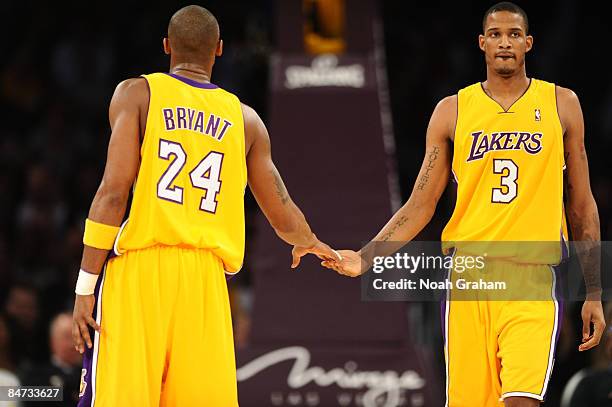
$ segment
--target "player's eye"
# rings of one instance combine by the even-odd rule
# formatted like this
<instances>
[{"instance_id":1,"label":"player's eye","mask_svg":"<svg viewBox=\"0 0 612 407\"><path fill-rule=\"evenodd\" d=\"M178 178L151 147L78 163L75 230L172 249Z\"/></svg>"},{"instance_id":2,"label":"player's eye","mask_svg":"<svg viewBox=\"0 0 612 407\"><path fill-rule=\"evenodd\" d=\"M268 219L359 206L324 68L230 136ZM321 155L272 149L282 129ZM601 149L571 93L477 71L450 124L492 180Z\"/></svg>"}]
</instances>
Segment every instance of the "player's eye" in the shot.
<instances>
[{"instance_id":1,"label":"player's eye","mask_svg":"<svg viewBox=\"0 0 612 407\"><path fill-rule=\"evenodd\" d=\"M514 32L510 35L514 38L517 38L521 35L517 32Z\"/></svg>"},{"instance_id":2,"label":"player's eye","mask_svg":"<svg viewBox=\"0 0 612 407\"><path fill-rule=\"evenodd\" d=\"M495 38L499 36L499 33L497 32L490 32L489 35L490 37Z\"/></svg>"}]
</instances>

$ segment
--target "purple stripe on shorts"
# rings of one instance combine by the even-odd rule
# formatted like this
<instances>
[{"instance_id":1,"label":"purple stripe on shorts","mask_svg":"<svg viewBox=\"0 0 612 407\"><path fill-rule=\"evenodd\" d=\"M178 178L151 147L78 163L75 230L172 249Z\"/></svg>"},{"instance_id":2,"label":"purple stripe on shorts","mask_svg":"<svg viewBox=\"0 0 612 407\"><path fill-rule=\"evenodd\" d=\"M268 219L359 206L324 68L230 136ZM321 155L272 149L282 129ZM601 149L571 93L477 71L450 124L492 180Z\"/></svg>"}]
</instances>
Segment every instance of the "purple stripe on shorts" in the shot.
<instances>
[{"instance_id":1,"label":"purple stripe on shorts","mask_svg":"<svg viewBox=\"0 0 612 407\"><path fill-rule=\"evenodd\" d=\"M446 296L444 296L441 302L441 326L444 344L446 344L446 328L445 330L446 324Z\"/></svg>"},{"instance_id":2,"label":"purple stripe on shorts","mask_svg":"<svg viewBox=\"0 0 612 407\"><path fill-rule=\"evenodd\" d=\"M203 89L216 89L219 87L218 86L214 84L209 82L207 83L199 82L189 78L172 73L165 73L165 74L185 83L191 86Z\"/></svg>"},{"instance_id":3,"label":"purple stripe on shorts","mask_svg":"<svg viewBox=\"0 0 612 407\"><path fill-rule=\"evenodd\" d=\"M563 230L561 230L560 234L561 240L560 245L561 243L561 261L563 261L569 258L569 254L567 242L566 243L565 237L563 233Z\"/></svg>"},{"instance_id":4,"label":"purple stripe on shorts","mask_svg":"<svg viewBox=\"0 0 612 407\"><path fill-rule=\"evenodd\" d=\"M556 299L557 303L556 317L557 321L557 329L552 350L553 354L553 361L555 360L555 356L563 323L564 309L564 304L562 288L562 277L561 268L558 266L550 266L553 273L555 277L554 298ZM547 387L545 392L541 394L543 398L546 399L546 396L550 387ZM548 378L550 386L550 378L552 375L552 370Z\"/></svg>"},{"instance_id":5,"label":"purple stripe on shorts","mask_svg":"<svg viewBox=\"0 0 612 407\"><path fill-rule=\"evenodd\" d=\"M84 379L85 386L86 386L84 394L80 398L77 407L90 407L92 402L92 371L94 350L96 343L92 340L93 345L91 349L85 346L85 350L83 354L83 368L86 372ZM95 287L94 294L96 300L93 311L92 316L95 320L97 315L97 310L100 297L100 288L103 277L104 269L98 279ZM95 339L93 328L89 327L90 338Z\"/></svg>"},{"instance_id":6,"label":"purple stripe on shorts","mask_svg":"<svg viewBox=\"0 0 612 407\"><path fill-rule=\"evenodd\" d=\"M555 351L559 340L561 329L563 324L564 310L564 299L562 291L563 284L562 286L563 277L559 266L553 266L552 268L556 278L555 291L555 297L558 303L557 318L558 323L557 326L557 330L555 342Z\"/></svg>"}]
</instances>

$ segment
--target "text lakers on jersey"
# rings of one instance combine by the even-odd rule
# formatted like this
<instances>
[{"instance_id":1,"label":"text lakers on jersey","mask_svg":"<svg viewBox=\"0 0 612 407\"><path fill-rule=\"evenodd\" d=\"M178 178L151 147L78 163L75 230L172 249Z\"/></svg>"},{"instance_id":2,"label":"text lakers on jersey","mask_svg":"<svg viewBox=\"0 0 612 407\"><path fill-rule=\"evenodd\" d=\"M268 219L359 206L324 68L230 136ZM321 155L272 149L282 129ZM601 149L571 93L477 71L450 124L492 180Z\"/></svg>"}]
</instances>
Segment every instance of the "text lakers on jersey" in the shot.
<instances>
[{"instance_id":1,"label":"text lakers on jersey","mask_svg":"<svg viewBox=\"0 0 612 407\"><path fill-rule=\"evenodd\" d=\"M490 136L480 131L470 134L473 138L469 156L467 161L477 160L483 158L485 154L491 151L508 150L523 150L531 154L536 154L541 151L542 147L541 141L542 133L518 132L508 132L492 133Z\"/></svg>"}]
</instances>

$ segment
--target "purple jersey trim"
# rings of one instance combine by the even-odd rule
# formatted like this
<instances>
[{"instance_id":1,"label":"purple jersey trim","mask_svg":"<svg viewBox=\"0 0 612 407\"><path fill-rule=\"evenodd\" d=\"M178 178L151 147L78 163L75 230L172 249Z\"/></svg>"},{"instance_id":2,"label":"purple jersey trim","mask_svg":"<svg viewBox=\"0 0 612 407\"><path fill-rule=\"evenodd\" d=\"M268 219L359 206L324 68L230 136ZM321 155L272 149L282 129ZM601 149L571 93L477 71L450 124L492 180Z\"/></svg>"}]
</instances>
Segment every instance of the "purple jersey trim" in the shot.
<instances>
[{"instance_id":1,"label":"purple jersey trim","mask_svg":"<svg viewBox=\"0 0 612 407\"><path fill-rule=\"evenodd\" d=\"M199 82L189 78L185 77L172 73L165 73L165 74L185 83L191 86L203 89L216 89L219 87L218 86L214 84L209 82L207 83Z\"/></svg>"}]
</instances>

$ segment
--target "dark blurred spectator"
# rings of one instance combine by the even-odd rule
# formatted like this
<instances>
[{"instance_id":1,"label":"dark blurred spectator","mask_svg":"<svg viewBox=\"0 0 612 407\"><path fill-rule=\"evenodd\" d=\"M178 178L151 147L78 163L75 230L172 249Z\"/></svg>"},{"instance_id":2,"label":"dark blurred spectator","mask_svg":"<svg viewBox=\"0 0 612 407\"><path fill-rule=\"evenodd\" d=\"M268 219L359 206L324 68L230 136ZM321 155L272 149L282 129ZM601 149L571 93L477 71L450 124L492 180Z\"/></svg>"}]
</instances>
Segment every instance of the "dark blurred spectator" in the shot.
<instances>
[{"instance_id":1,"label":"dark blurred spectator","mask_svg":"<svg viewBox=\"0 0 612 407\"><path fill-rule=\"evenodd\" d=\"M17 362L36 361L40 361L45 359L47 355L47 343L45 335L41 335L39 316L40 314L38 293L34 286L23 282L19 282L12 286L8 294L5 308L9 330L13 347L12 351Z\"/></svg>"},{"instance_id":2,"label":"dark blurred spectator","mask_svg":"<svg viewBox=\"0 0 612 407\"><path fill-rule=\"evenodd\" d=\"M63 404L54 404L57 405L74 406L78 401L81 369L81 356L75 349L72 342L72 315L66 312L56 315L51 324L49 336L51 351L51 356L50 361L42 364L33 364L25 367L20 374L21 380L24 385L31 386L55 386L63 388L63 396L64 400ZM24 406L48 405L48 403L25 403Z\"/></svg>"},{"instance_id":3,"label":"dark blurred spectator","mask_svg":"<svg viewBox=\"0 0 612 407\"><path fill-rule=\"evenodd\" d=\"M65 205L60 198L62 193L56 175L45 165L32 165L27 172L25 196L17 211L18 244L17 255L22 265L28 266L28 272L34 274L42 282L52 278L48 269L55 263L57 239L66 221L66 210ZM37 248L37 255L32 257L31 252L33 248Z\"/></svg>"},{"instance_id":4,"label":"dark blurred spectator","mask_svg":"<svg viewBox=\"0 0 612 407\"><path fill-rule=\"evenodd\" d=\"M9 252L7 242L5 237L0 232L0 298L5 298L9 288L11 282L11 278L9 264Z\"/></svg>"},{"instance_id":5,"label":"dark blurred spectator","mask_svg":"<svg viewBox=\"0 0 612 407\"><path fill-rule=\"evenodd\" d=\"M591 366L578 372L570 379L565 388L560 407L612 407L612 303L608 303L606 309L607 331L598 347L593 352L593 358Z\"/></svg>"}]
</instances>

